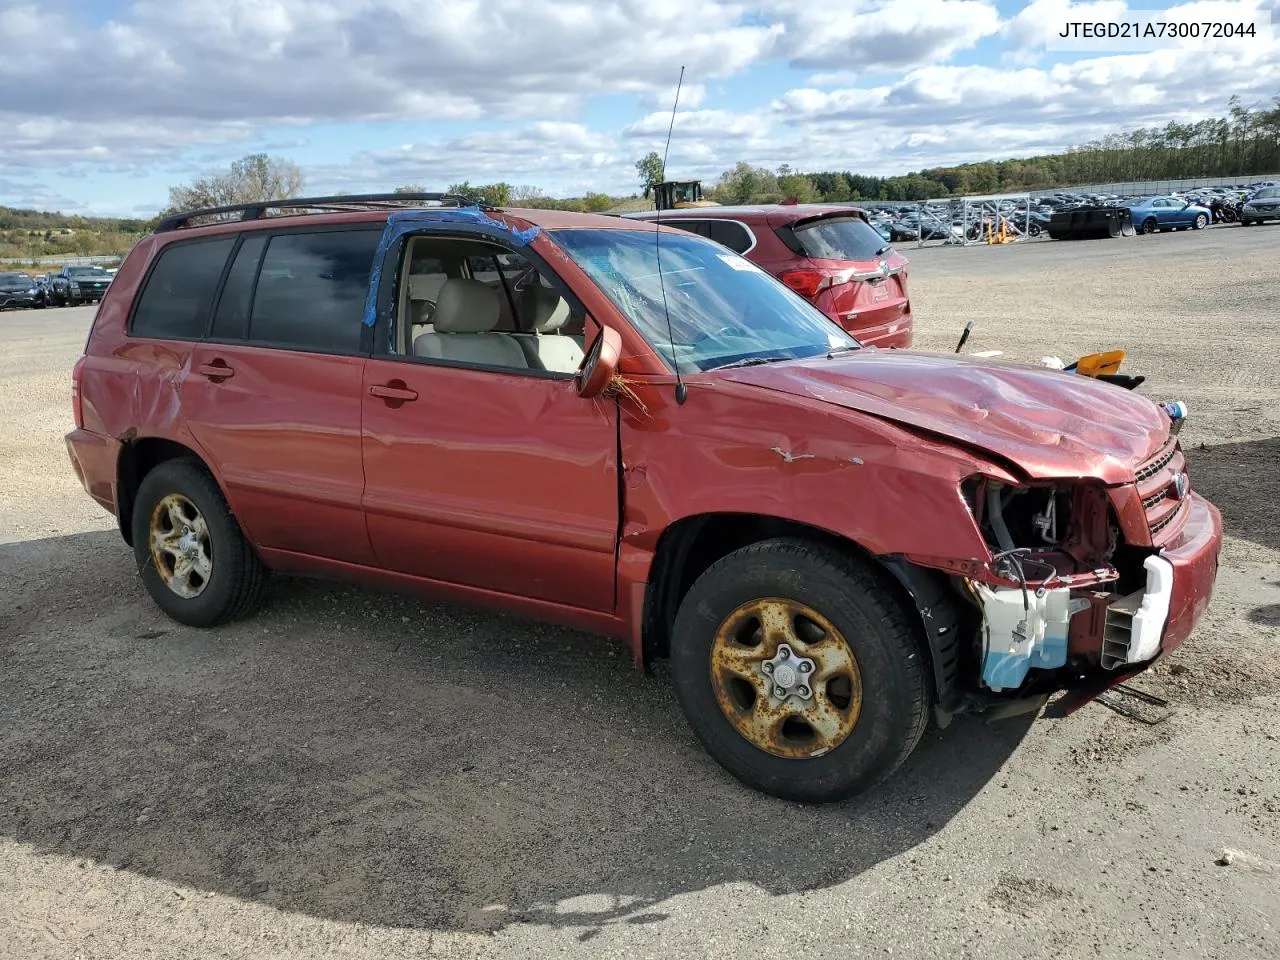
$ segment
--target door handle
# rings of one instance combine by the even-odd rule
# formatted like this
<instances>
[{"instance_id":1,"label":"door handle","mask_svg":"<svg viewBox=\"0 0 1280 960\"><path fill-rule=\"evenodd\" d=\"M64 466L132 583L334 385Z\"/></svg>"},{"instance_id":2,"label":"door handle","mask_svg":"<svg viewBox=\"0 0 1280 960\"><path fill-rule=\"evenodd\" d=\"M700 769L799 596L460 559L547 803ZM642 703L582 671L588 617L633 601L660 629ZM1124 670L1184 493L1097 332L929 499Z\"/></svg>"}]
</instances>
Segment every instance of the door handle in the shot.
<instances>
[{"instance_id":1,"label":"door handle","mask_svg":"<svg viewBox=\"0 0 1280 960\"><path fill-rule=\"evenodd\" d=\"M389 384L370 386L369 393L373 396L386 400L390 405L415 400L419 397L417 391L408 388L404 382L399 380L393 380Z\"/></svg>"},{"instance_id":2,"label":"door handle","mask_svg":"<svg viewBox=\"0 0 1280 960\"><path fill-rule=\"evenodd\" d=\"M215 380L220 380L228 378L234 375L234 370L224 361L219 359L211 362L198 364L195 371L200 374Z\"/></svg>"}]
</instances>

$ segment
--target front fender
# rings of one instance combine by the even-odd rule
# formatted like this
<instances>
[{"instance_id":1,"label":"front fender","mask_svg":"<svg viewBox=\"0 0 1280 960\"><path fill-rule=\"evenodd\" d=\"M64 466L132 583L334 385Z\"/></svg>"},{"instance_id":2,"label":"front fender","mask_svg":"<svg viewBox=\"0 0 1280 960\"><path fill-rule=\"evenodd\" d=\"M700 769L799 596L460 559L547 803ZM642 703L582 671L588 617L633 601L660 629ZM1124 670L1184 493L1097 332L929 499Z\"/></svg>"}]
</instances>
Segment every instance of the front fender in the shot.
<instances>
[{"instance_id":1,"label":"front fender","mask_svg":"<svg viewBox=\"0 0 1280 960\"><path fill-rule=\"evenodd\" d=\"M621 419L623 482L622 547L651 554L665 528L685 518L714 514L743 514L773 517L820 529L855 543L869 553L880 556L896 554L983 563L989 552L960 492L962 481L977 472L1017 481L1001 464L965 447L919 434L868 414L836 408L818 401L780 400L780 393L747 394L704 382L688 392L686 404L675 404L673 391L646 385L642 394L646 412L626 412Z\"/></svg>"}]
</instances>

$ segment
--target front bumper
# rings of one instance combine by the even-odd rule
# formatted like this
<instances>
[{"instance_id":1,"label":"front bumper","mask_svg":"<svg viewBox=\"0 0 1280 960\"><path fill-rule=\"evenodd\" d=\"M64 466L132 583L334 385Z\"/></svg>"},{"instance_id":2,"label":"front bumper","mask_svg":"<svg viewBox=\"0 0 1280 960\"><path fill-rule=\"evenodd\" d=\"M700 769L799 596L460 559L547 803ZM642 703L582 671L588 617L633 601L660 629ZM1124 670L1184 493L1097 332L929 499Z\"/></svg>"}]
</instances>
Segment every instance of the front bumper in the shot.
<instances>
[{"instance_id":1,"label":"front bumper","mask_svg":"<svg viewBox=\"0 0 1280 960\"><path fill-rule=\"evenodd\" d=\"M1004 693L1022 690L1032 670L1042 671L1037 682L1063 688L1106 686L1118 674L1133 675L1185 641L1209 605L1217 574L1223 527L1218 509L1193 491L1186 498L1187 520L1173 541L1144 559L1145 587L1125 596L1065 587L1030 591L971 582L970 588L983 611L982 685L991 692Z\"/></svg>"},{"instance_id":2,"label":"front bumper","mask_svg":"<svg viewBox=\"0 0 1280 960\"><path fill-rule=\"evenodd\" d=\"M1173 582L1168 615L1163 634L1161 650L1166 652L1177 647L1186 640L1209 605L1216 579L1223 536L1221 514L1215 506L1196 493L1188 493L1189 510L1188 519L1177 539L1159 553L1173 567Z\"/></svg>"}]
</instances>

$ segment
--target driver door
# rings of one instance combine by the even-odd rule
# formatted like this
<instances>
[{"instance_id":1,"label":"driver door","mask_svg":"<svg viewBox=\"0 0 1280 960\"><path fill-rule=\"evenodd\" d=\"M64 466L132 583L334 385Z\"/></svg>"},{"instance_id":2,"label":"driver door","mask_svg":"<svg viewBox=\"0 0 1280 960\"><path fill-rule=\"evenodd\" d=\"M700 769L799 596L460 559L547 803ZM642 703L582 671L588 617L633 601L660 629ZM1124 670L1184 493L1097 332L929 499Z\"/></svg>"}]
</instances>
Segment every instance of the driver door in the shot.
<instances>
[{"instance_id":1,"label":"driver door","mask_svg":"<svg viewBox=\"0 0 1280 960\"><path fill-rule=\"evenodd\" d=\"M440 288L429 298L410 270L383 269L383 282L395 284L398 273L416 288L396 292L392 331L377 331L374 354L365 366L362 407L362 443L365 483L363 502L369 535L380 567L425 579L602 612L612 612L619 514L617 406L612 400L581 398L572 372L541 369L519 333L499 329L513 313L517 331L532 327L532 319L519 316L523 302L486 275L472 273L472 259L501 257L504 265L523 255L485 239L441 237L430 232L407 240L404 265L424 262L413 250L420 238L442 262ZM586 319L578 300L556 279L567 308Z\"/></svg>"}]
</instances>

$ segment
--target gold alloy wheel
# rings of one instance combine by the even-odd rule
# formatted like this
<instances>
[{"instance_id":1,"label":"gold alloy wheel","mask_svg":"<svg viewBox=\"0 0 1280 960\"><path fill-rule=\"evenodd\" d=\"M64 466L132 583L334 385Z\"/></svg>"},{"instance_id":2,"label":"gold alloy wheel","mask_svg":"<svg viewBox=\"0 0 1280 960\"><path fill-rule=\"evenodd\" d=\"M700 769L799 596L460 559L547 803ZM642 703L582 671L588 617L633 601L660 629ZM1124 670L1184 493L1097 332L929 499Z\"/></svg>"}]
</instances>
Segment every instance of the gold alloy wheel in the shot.
<instances>
[{"instance_id":1,"label":"gold alloy wheel","mask_svg":"<svg viewBox=\"0 0 1280 960\"><path fill-rule=\"evenodd\" d=\"M185 599L192 599L200 595L208 584L212 571L213 557L207 524L200 512L190 500L181 494L171 494L159 500L152 514L149 531L151 554L155 567L161 578L171 591Z\"/></svg>"},{"instance_id":2,"label":"gold alloy wheel","mask_svg":"<svg viewBox=\"0 0 1280 960\"><path fill-rule=\"evenodd\" d=\"M856 727L863 699L860 672L851 648L833 623L809 607L791 599L766 598L742 604L723 621L716 633L711 650L711 677L716 698L726 718L744 738L760 749L780 758L808 758L823 755L840 745Z\"/></svg>"}]
</instances>

